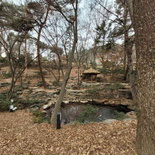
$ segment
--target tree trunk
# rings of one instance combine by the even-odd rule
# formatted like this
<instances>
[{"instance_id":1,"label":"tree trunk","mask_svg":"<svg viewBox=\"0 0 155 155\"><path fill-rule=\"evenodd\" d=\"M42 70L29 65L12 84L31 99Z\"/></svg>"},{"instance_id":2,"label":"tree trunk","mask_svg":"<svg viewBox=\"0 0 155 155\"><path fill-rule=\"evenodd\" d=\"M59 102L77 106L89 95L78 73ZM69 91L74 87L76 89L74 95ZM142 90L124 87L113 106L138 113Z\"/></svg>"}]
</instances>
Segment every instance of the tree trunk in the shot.
<instances>
[{"instance_id":1,"label":"tree trunk","mask_svg":"<svg viewBox=\"0 0 155 155\"><path fill-rule=\"evenodd\" d=\"M124 80L127 80L128 75L129 71L129 65L128 61L129 63L128 59L129 61L128 56L130 54L126 53L130 50L128 50L128 42L129 44L128 39L128 32L129 28L128 30L127 25L128 11L126 5L124 5L124 9L123 20L124 34Z\"/></svg>"},{"instance_id":2,"label":"tree trunk","mask_svg":"<svg viewBox=\"0 0 155 155\"><path fill-rule=\"evenodd\" d=\"M51 124L55 124L56 122L56 118L57 114L60 110L60 107L63 100L63 98L65 94L65 90L70 74L72 67L72 63L73 59L76 46L77 38L76 40L77 36L75 36L74 44L71 52L70 55L68 68L63 80L62 87L61 85L61 90L57 101L55 105L55 107L52 113L51 122Z\"/></svg>"},{"instance_id":3,"label":"tree trunk","mask_svg":"<svg viewBox=\"0 0 155 155\"><path fill-rule=\"evenodd\" d=\"M63 65L62 66L61 56L59 52L60 51L57 51L58 61L58 69L61 76L62 73L62 78L64 78Z\"/></svg>"},{"instance_id":4,"label":"tree trunk","mask_svg":"<svg viewBox=\"0 0 155 155\"><path fill-rule=\"evenodd\" d=\"M42 83L45 89L46 89L46 83L43 73L41 61L40 48L40 39L41 33L43 26L40 26L38 34L37 43L37 52L38 64L39 68L42 81Z\"/></svg>"},{"instance_id":5,"label":"tree trunk","mask_svg":"<svg viewBox=\"0 0 155 155\"><path fill-rule=\"evenodd\" d=\"M134 21L135 36L136 44L137 58L138 80L138 84L137 88L138 92L137 94L139 110L138 113L138 118L137 139L137 151L138 155L155 155L155 38L154 40L155 34L155 1L153 0L135 0L134 3Z\"/></svg>"},{"instance_id":6,"label":"tree trunk","mask_svg":"<svg viewBox=\"0 0 155 155\"><path fill-rule=\"evenodd\" d=\"M15 82L15 72L12 72L11 84L9 89L7 93L7 98L9 101L12 97L14 92Z\"/></svg>"},{"instance_id":7,"label":"tree trunk","mask_svg":"<svg viewBox=\"0 0 155 155\"><path fill-rule=\"evenodd\" d=\"M63 80L62 87L61 85L61 90L57 101L55 105L55 107L52 113L51 122L51 124L55 124L56 122L56 118L57 114L60 110L60 107L63 100L63 98L65 94L65 90L70 74L72 67L72 63L74 55L75 50L76 48L77 38L77 34L75 34L75 37L73 47L71 53L70 52L69 63L68 68Z\"/></svg>"},{"instance_id":8,"label":"tree trunk","mask_svg":"<svg viewBox=\"0 0 155 155\"><path fill-rule=\"evenodd\" d=\"M126 82L127 72L128 72L127 69L127 62L126 64L127 60L127 56L125 48L124 49L124 55L123 66L124 76L123 74L123 78Z\"/></svg>"},{"instance_id":9,"label":"tree trunk","mask_svg":"<svg viewBox=\"0 0 155 155\"><path fill-rule=\"evenodd\" d=\"M28 60L27 47L27 38L28 32L26 32L25 35L25 47L24 51L25 59L25 77L27 77L28 64Z\"/></svg>"},{"instance_id":10,"label":"tree trunk","mask_svg":"<svg viewBox=\"0 0 155 155\"><path fill-rule=\"evenodd\" d=\"M137 92L135 83L136 81L135 77L133 73L132 59L132 55L133 41L131 37L129 40L128 38L128 42L127 45L128 43L127 48L127 64L128 72L128 76L130 83L130 88L133 100L133 103L136 104L137 102Z\"/></svg>"},{"instance_id":11,"label":"tree trunk","mask_svg":"<svg viewBox=\"0 0 155 155\"><path fill-rule=\"evenodd\" d=\"M72 64L74 56L74 55L76 48L78 38L77 29L77 14L78 0L75 1L76 5L74 9L75 13L75 21L73 26L72 24L74 33L74 39L72 49L69 55L69 57L68 68L64 77L63 82L62 84L60 93L56 103L54 109L52 113L51 122L51 124L56 124L56 121L57 113L60 112L60 107L63 100L65 94L65 90L70 74L72 68Z\"/></svg>"},{"instance_id":12,"label":"tree trunk","mask_svg":"<svg viewBox=\"0 0 155 155\"><path fill-rule=\"evenodd\" d=\"M82 88L81 87L81 83L80 78L81 73L80 72L81 66L79 60L78 62L78 83L77 81L78 89Z\"/></svg>"},{"instance_id":13,"label":"tree trunk","mask_svg":"<svg viewBox=\"0 0 155 155\"><path fill-rule=\"evenodd\" d=\"M46 89L47 85L46 87L46 83L43 73L41 60L40 49L40 42L41 32L43 28L46 23L47 19L50 9L49 5L48 4L47 9L44 21L40 23L42 24L39 25L39 29L37 41L37 50L38 64L39 68L42 81L42 83L45 89Z\"/></svg>"},{"instance_id":14,"label":"tree trunk","mask_svg":"<svg viewBox=\"0 0 155 155\"><path fill-rule=\"evenodd\" d=\"M132 25L134 21L133 18L133 0L126 0L127 6L129 11L131 22L132 20Z\"/></svg>"}]
</instances>

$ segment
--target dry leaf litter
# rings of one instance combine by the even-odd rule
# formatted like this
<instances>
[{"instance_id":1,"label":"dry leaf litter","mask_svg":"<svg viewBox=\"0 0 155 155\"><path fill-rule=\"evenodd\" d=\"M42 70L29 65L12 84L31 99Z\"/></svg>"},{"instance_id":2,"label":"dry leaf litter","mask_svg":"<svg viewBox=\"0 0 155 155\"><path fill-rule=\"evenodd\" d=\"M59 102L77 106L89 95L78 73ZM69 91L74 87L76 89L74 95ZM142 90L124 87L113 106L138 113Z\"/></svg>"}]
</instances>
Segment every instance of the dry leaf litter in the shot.
<instances>
[{"instance_id":1,"label":"dry leaf litter","mask_svg":"<svg viewBox=\"0 0 155 155\"><path fill-rule=\"evenodd\" d=\"M135 150L136 120L124 121L117 121L110 124L104 124L103 122L97 123L93 123L82 125L74 125L70 126L66 125L59 130L57 130L49 124L45 123L41 124L34 124L32 119L32 115L30 112L23 110L19 110L13 113L5 112L0 113L0 155L136 155Z\"/></svg>"}]
</instances>

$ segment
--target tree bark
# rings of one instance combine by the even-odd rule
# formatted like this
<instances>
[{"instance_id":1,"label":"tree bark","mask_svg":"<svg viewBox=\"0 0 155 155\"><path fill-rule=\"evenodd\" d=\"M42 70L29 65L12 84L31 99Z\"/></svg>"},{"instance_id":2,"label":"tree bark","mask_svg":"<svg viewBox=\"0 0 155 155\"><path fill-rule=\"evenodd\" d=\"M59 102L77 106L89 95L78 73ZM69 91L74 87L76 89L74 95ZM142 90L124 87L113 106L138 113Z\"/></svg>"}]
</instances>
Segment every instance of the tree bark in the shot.
<instances>
[{"instance_id":1,"label":"tree bark","mask_svg":"<svg viewBox=\"0 0 155 155\"><path fill-rule=\"evenodd\" d=\"M38 64L39 68L42 81L42 83L45 89L46 89L46 83L43 73L41 60L40 49L40 40L41 32L43 27L42 25L39 29L37 41L37 52Z\"/></svg>"},{"instance_id":2,"label":"tree bark","mask_svg":"<svg viewBox=\"0 0 155 155\"><path fill-rule=\"evenodd\" d=\"M55 105L55 107L52 113L51 122L51 124L56 124L56 117L58 112L60 112L60 107L63 100L65 94L65 90L70 74L72 67L72 63L74 55L75 50L76 48L77 38L77 34L75 34L75 37L73 47L71 52L70 55L68 68L63 80L62 87L61 85L61 90L57 101Z\"/></svg>"},{"instance_id":3,"label":"tree bark","mask_svg":"<svg viewBox=\"0 0 155 155\"><path fill-rule=\"evenodd\" d=\"M129 12L132 23L132 25L134 21L133 16L133 1L135 0L126 0L127 5Z\"/></svg>"},{"instance_id":4,"label":"tree bark","mask_svg":"<svg viewBox=\"0 0 155 155\"><path fill-rule=\"evenodd\" d=\"M138 155L155 155L155 8L155 1L153 0L135 0L134 3L134 24L136 43L137 58L138 80L138 84L137 88L138 92L137 94L139 110L138 113L138 117L137 138L137 151Z\"/></svg>"},{"instance_id":5,"label":"tree bark","mask_svg":"<svg viewBox=\"0 0 155 155\"><path fill-rule=\"evenodd\" d=\"M129 52L128 47L129 44L128 39L129 38L128 33L129 29L127 27L127 22L128 14L128 10L126 5L124 5L124 9L123 20L124 34L124 80L125 80L129 79L126 77L128 77L129 69L129 60L128 62L129 58L128 60L129 53L126 52Z\"/></svg>"},{"instance_id":6,"label":"tree bark","mask_svg":"<svg viewBox=\"0 0 155 155\"><path fill-rule=\"evenodd\" d=\"M24 63L25 67L25 77L27 77L28 65L28 60L27 47L27 38L28 32L25 32L25 41L24 39L25 45L24 53L25 57L25 65Z\"/></svg>"},{"instance_id":7,"label":"tree bark","mask_svg":"<svg viewBox=\"0 0 155 155\"><path fill-rule=\"evenodd\" d=\"M123 15L124 21L124 52L125 50L124 57L124 70L125 68L124 76L124 80L129 80L130 82L131 91L133 99L133 101L134 105L137 101L137 96L136 98L137 92L135 84L135 79L133 74L132 59L132 51L134 40L132 37L129 37L129 29L127 25L128 13L130 14L132 21L131 21L133 24L133 6L131 2L133 0L126 0L127 2L128 3L124 5L124 17Z\"/></svg>"},{"instance_id":8,"label":"tree bark","mask_svg":"<svg viewBox=\"0 0 155 155\"><path fill-rule=\"evenodd\" d=\"M50 10L50 8L48 5L47 10L45 16L45 18L43 22L41 22L41 24L39 26L38 36L37 39L37 50L38 64L39 68L42 81L42 83L45 89L46 89L47 85L46 87L46 83L43 73L41 60L40 49L40 39L42 30L47 20L48 15Z\"/></svg>"}]
</instances>

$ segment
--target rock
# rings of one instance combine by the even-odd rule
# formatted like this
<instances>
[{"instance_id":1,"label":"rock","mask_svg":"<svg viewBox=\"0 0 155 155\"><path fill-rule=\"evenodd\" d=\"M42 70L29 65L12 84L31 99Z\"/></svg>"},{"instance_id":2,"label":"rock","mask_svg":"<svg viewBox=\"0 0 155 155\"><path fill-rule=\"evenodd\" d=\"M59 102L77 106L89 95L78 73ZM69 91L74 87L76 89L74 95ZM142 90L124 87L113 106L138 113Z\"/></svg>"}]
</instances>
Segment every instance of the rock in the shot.
<instances>
[{"instance_id":1,"label":"rock","mask_svg":"<svg viewBox=\"0 0 155 155\"><path fill-rule=\"evenodd\" d=\"M44 105L43 106L43 110L47 109L49 106L48 104Z\"/></svg>"},{"instance_id":2,"label":"rock","mask_svg":"<svg viewBox=\"0 0 155 155\"><path fill-rule=\"evenodd\" d=\"M49 108L50 106L55 104L55 103L51 101L47 104L43 105L43 110L45 110Z\"/></svg>"},{"instance_id":3,"label":"rock","mask_svg":"<svg viewBox=\"0 0 155 155\"><path fill-rule=\"evenodd\" d=\"M63 103L68 104L69 104L69 101L63 101Z\"/></svg>"},{"instance_id":4,"label":"rock","mask_svg":"<svg viewBox=\"0 0 155 155\"><path fill-rule=\"evenodd\" d=\"M53 98L55 98L59 95L55 94L54 93Z\"/></svg>"},{"instance_id":5,"label":"rock","mask_svg":"<svg viewBox=\"0 0 155 155\"><path fill-rule=\"evenodd\" d=\"M80 103L87 103L89 101L80 101Z\"/></svg>"},{"instance_id":6,"label":"rock","mask_svg":"<svg viewBox=\"0 0 155 155\"><path fill-rule=\"evenodd\" d=\"M30 106L30 109L34 111L37 110L41 109L40 108L40 106L36 104L34 104Z\"/></svg>"},{"instance_id":7,"label":"rock","mask_svg":"<svg viewBox=\"0 0 155 155\"><path fill-rule=\"evenodd\" d=\"M129 122L135 119L130 118L126 118L122 120L125 122Z\"/></svg>"},{"instance_id":8,"label":"rock","mask_svg":"<svg viewBox=\"0 0 155 155\"><path fill-rule=\"evenodd\" d=\"M17 91L17 95L20 95L24 93L21 91Z\"/></svg>"},{"instance_id":9,"label":"rock","mask_svg":"<svg viewBox=\"0 0 155 155\"><path fill-rule=\"evenodd\" d=\"M107 119L102 122L105 124L110 124L118 120L114 119Z\"/></svg>"},{"instance_id":10,"label":"rock","mask_svg":"<svg viewBox=\"0 0 155 155\"><path fill-rule=\"evenodd\" d=\"M50 92L45 95L48 97L52 97L54 93L52 92Z\"/></svg>"},{"instance_id":11,"label":"rock","mask_svg":"<svg viewBox=\"0 0 155 155\"><path fill-rule=\"evenodd\" d=\"M135 112L133 111L129 111L131 112L126 113L127 116L131 118L136 119L137 117Z\"/></svg>"},{"instance_id":12,"label":"rock","mask_svg":"<svg viewBox=\"0 0 155 155\"><path fill-rule=\"evenodd\" d=\"M114 93L114 98L118 99L119 97L119 93L115 94Z\"/></svg>"},{"instance_id":13,"label":"rock","mask_svg":"<svg viewBox=\"0 0 155 155\"><path fill-rule=\"evenodd\" d=\"M2 82L1 84L0 82L0 87L5 87L9 85L9 83L7 82Z\"/></svg>"},{"instance_id":14,"label":"rock","mask_svg":"<svg viewBox=\"0 0 155 155\"><path fill-rule=\"evenodd\" d=\"M132 99L132 96L131 91L125 90L119 90L119 96L122 97L126 98L127 99Z\"/></svg>"},{"instance_id":15,"label":"rock","mask_svg":"<svg viewBox=\"0 0 155 155\"><path fill-rule=\"evenodd\" d=\"M41 110L42 113L46 114L48 112L45 110Z\"/></svg>"}]
</instances>

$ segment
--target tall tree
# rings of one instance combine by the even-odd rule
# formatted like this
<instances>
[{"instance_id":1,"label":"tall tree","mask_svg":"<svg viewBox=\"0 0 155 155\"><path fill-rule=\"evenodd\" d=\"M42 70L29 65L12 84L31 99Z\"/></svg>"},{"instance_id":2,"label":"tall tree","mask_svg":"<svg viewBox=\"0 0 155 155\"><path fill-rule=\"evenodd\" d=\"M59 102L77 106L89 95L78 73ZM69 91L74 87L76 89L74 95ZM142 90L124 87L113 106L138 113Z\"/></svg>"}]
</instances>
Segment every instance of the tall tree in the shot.
<instances>
[{"instance_id":1,"label":"tall tree","mask_svg":"<svg viewBox=\"0 0 155 155\"><path fill-rule=\"evenodd\" d=\"M61 76L63 79L64 75L64 71L63 69L62 56L65 49L66 51L65 47L66 49L66 44L64 45L64 49L62 49L62 45L61 45L62 40L68 41L67 40L66 36L64 39L64 37L66 34L67 28L65 24L66 21L65 21L63 17L62 17L56 12L55 12L52 17L48 21L48 28L46 30L46 38L45 38L48 43L50 44L51 48L51 53L54 53L56 56L55 65L57 66L58 74L57 82L59 83Z\"/></svg>"},{"instance_id":2,"label":"tall tree","mask_svg":"<svg viewBox=\"0 0 155 155\"><path fill-rule=\"evenodd\" d=\"M137 101L136 94L137 96L136 84L136 80L133 68L133 62L132 58L134 42L134 37L133 20L133 6L131 2L133 0L116 0L117 7L116 8L116 15L117 13L116 20L117 24L114 29L113 33L114 37L123 36L124 44L124 80L126 80L130 82L131 91L133 99L133 103L136 103ZM117 22L120 21L119 23Z\"/></svg>"},{"instance_id":3,"label":"tall tree","mask_svg":"<svg viewBox=\"0 0 155 155\"><path fill-rule=\"evenodd\" d=\"M70 76L70 73L72 68L72 64L74 56L75 51L76 49L78 38L77 23L78 25L77 21L78 17L78 0L72 0L70 1L66 1L65 5L68 4L71 6L72 6L73 12L73 14L68 17L64 14L62 6L60 4L56 3L53 5L57 10L58 11L61 13L68 22L69 24L72 28L73 32L73 37L74 35L73 40L72 49L70 53L69 52L69 57L68 68L66 72L62 83L61 90L56 103L55 106L55 107L52 113L51 122L52 124L56 124L56 117L58 112L60 112L60 107L63 100L63 98L65 94L65 90L68 80Z\"/></svg>"},{"instance_id":4,"label":"tall tree","mask_svg":"<svg viewBox=\"0 0 155 155\"><path fill-rule=\"evenodd\" d=\"M137 93L138 101L138 107L139 105L138 114L138 118L137 139L137 151L138 155L154 155L155 153L155 131L154 133L155 127L155 38L154 40L155 32L155 1L149 0L135 0L133 4L134 8L134 21L135 36L136 46L137 58L138 80L138 95Z\"/></svg>"},{"instance_id":5,"label":"tall tree","mask_svg":"<svg viewBox=\"0 0 155 155\"><path fill-rule=\"evenodd\" d=\"M19 60L21 52L21 50L20 48L22 44L23 40L24 37L25 39L25 32L27 32L33 29L34 25L32 24L34 23L32 19L28 18L29 19L24 18L24 12L22 7L5 2L2 2L0 5L0 27L3 32L5 32L5 35L0 34L0 42L5 50L6 55L9 63L11 74L12 72L12 78L10 87L8 91L8 99L10 99L12 97L14 90L15 85L17 81L22 74L25 69L25 68L19 71ZM16 51L15 48L16 44L18 47L18 49ZM18 58L17 56L18 54Z\"/></svg>"},{"instance_id":6,"label":"tall tree","mask_svg":"<svg viewBox=\"0 0 155 155\"><path fill-rule=\"evenodd\" d=\"M41 2L32 2L28 3L29 13L30 14L32 15L33 13L33 19L34 17L38 27L37 38L37 54L38 64L39 68L42 81L42 83L45 89L46 87L46 83L43 73L42 65L41 61L40 46L41 33L44 27L45 27L49 12L50 12L50 8L49 5L46 5L45 4L40 1ZM44 4L45 6L44 8Z\"/></svg>"}]
</instances>

